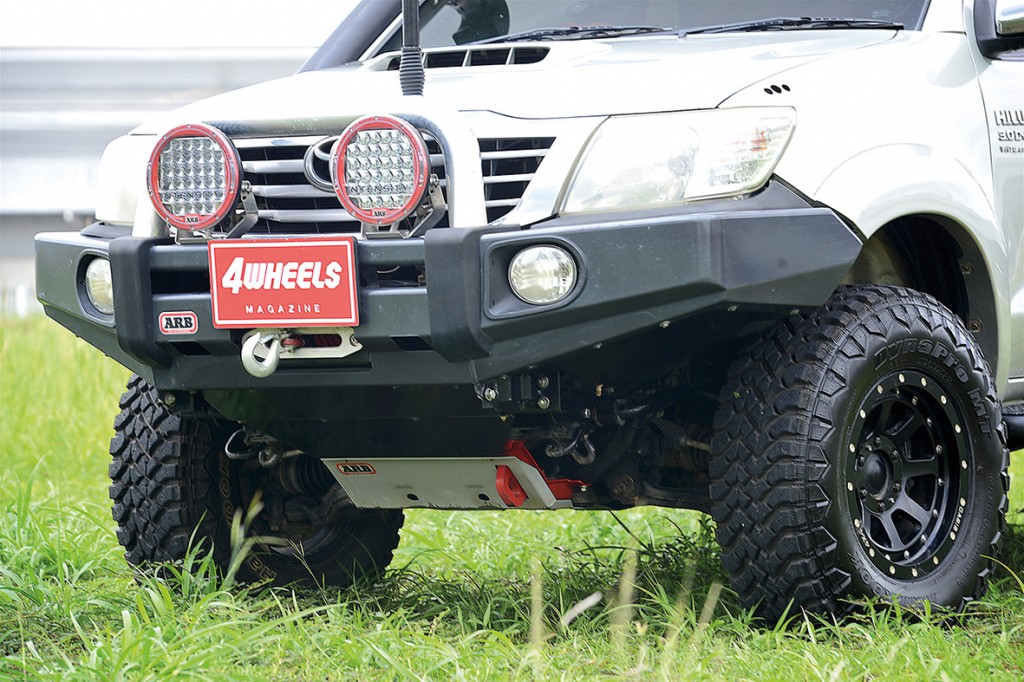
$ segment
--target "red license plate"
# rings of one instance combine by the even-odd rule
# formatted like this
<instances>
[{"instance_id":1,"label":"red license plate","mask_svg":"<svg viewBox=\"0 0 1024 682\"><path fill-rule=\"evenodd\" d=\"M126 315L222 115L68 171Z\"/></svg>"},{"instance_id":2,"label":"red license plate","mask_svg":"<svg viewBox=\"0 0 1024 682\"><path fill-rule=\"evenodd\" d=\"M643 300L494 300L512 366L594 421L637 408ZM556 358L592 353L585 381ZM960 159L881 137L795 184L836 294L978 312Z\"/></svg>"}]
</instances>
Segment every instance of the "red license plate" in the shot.
<instances>
[{"instance_id":1,"label":"red license plate","mask_svg":"<svg viewBox=\"0 0 1024 682\"><path fill-rule=\"evenodd\" d=\"M358 326L354 238L340 237L327 239L210 241L208 245L214 327L221 328Z\"/></svg>"}]
</instances>

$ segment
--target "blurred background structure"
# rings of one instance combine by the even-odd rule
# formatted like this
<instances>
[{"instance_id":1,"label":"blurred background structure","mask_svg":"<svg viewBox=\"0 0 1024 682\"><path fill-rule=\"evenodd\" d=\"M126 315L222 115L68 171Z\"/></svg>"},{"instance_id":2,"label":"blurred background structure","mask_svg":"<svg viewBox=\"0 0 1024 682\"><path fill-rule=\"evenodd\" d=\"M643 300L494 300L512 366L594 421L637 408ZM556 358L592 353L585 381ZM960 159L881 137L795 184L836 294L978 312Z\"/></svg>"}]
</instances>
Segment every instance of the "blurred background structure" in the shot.
<instances>
[{"instance_id":1,"label":"blurred background structure","mask_svg":"<svg viewBox=\"0 0 1024 682\"><path fill-rule=\"evenodd\" d=\"M5 4L0 10L0 313L22 315L36 310L33 261L33 235L39 231L78 230L92 222L100 157L106 144L154 115L211 95L294 72L347 13L356 0L308 0L286 5L272 0L170 1L107 0L102 3L85 3L69 0L36 0L32 3Z\"/></svg>"}]
</instances>

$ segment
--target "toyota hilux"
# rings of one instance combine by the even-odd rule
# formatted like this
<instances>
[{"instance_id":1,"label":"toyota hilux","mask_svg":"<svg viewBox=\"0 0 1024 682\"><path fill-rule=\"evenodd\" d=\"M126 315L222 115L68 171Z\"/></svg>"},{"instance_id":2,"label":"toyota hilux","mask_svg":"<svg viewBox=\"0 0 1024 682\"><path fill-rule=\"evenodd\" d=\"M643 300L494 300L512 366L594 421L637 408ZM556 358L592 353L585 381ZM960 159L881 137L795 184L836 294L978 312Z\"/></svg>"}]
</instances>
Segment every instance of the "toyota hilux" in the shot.
<instances>
[{"instance_id":1,"label":"toyota hilux","mask_svg":"<svg viewBox=\"0 0 1024 682\"><path fill-rule=\"evenodd\" d=\"M701 510L713 516L726 570L742 603L769 619L793 609L840 614L865 597L959 608L986 590L1008 511L1008 448L1024 444L1024 9L1013 0L424 0L362 0L296 75L200 101L149 122L109 144L101 163L96 222L80 232L37 236L37 294L49 316L134 372L120 403L110 447L113 511L128 563L141 566L178 561L198 542L227 568L233 518L245 513L256 543L239 570L245 580L345 585L383 572L399 540L404 509L621 509L644 505Z\"/></svg>"}]
</instances>

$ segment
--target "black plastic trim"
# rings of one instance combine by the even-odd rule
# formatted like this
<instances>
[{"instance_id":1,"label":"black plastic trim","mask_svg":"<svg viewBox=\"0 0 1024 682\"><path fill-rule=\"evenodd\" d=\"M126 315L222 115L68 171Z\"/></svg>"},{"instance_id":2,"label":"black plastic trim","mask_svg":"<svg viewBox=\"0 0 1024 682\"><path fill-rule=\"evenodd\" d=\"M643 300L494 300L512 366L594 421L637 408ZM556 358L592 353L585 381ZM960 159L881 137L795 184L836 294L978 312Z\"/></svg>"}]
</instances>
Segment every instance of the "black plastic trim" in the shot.
<instances>
[{"instance_id":1,"label":"black plastic trim","mask_svg":"<svg viewBox=\"0 0 1024 682\"><path fill-rule=\"evenodd\" d=\"M131 235L131 227L114 225L101 222L94 222L80 231L81 235L88 237L110 240Z\"/></svg>"},{"instance_id":2,"label":"black plastic trim","mask_svg":"<svg viewBox=\"0 0 1024 682\"><path fill-rule=\"evenodd\" d=\"M995 0L977 0L974 5L974 24L975 34L979 49L986 58L993 59L998 59L1006 57L1008 53L1024 49L1024 35L1003 36L996 33L995 26Z\"/></svg>"},{"instance_id":3,"label":"black plastic trim","mask_svg":"<svg viewBox=\"0 0 1024 682\"><path fill-rule=\"evenodd\" d=\"M1024 415L1004 415L1004 421L1007 427L1007 443L1010 450L1024 449Z\"/></svg>"},{"instance_id":4,"label":"black plastic trim","mask_svg":"<svg viewBox=\"0 0 1024 682\"><path fill-rule=\"evenodd\" d=\"M86 315L96 319L112 327L114 323L114 316L101 311L94 306L88 294L88 287L86 276L89 265L96 260L105 260L107 255L93 251L83 251L80 256L76 268L76 285L79 302Z\"/></svg>"},{"instance_id":5,"label":"black plastic trim","mask_svg":"<svg viewBox=\"0 0 1024 682\"><path fill-rule=\"evenodd\" d=\"M151 253L154 247L174 242L168 238L141 239L128 236L115 239L110 242L109 253L113 286L115 292L115 308L116 332L119 345L127 354L148 365L156 367L166 367L170 365L170 358L166 350L155 344L155 330L153 322L153 296L151 278Z\"/></svg>"},{"instance_id":6,"label":"black plastic trim","mask_svg":"<svg viewBox=\"0 0 1024 682\"><path fill-rule=\"evenodd\" d=\"M1024 403L1010 405L1003 405L1003 419L1006 425L1007 431L1007 444L1010 450L1024 449Z\"/></svg>"},{"instance_id":7,"label":"black plastic trim","mask_svg":"<svg viewBox=\"0 0 1024 682\"><path fill-rule=\"evenodd\" d=\"M487 234L502 234L517 231L517 228L483 228L474 230L442 229L428 231L424 237L426 270L428 274L428 291L446 292L444 296L427 294L432 346L449 361L465 360L486 357L493 343L481 330L480 313L483 307L482 286L483 273L480 258L481 239Z\"/></svg>"},{"instance_id":8,"label":"black plastic trim","mask_svg":"<svg viewBox=\"0 0 1024 682\"><path fill-rule=\"evenodd\" d=\"M401 8L401 0L375 0L371 2L359 2L333 32L305 63L300 67L299 72L325 69L358 60L374 41L397 17Z\"/></svg>"},{"instance_id":9,"label":"black plastic trim","mask_svg":"<svg viewBox=\"0 0 1024 682\"><path fill-rule=\"evenodd\" d=\"M560 309L570 305L579 295L585 286L588 272L587 259L571 241L558 237L525 231L520 235L503 240L499 243L486 245L482 258L485 273L483 294L485 303L484 310L487 317L496 320L516 317ZM533 305L520 300L512 290L509 281L509 269L512 259L520 252L529 246L554 245L569 253L576 263L577 279L573 288L565 298L557 302L545 305Z\"/></svg>"}]
</instances>

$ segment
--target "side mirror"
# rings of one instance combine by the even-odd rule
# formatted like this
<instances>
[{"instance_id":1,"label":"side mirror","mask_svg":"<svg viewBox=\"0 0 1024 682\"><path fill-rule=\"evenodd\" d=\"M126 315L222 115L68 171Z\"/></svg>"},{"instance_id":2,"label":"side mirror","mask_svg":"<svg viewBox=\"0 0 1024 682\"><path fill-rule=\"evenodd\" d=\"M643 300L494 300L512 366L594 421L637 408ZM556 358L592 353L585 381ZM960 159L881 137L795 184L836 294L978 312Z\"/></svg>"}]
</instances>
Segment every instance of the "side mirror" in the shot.
<instances>
[{"instance_id":1,"label":"side mirror","mask_svg":"<svg viewBox=\"0 0 1024 682\"><path fill-rule=\"evenodd\" d=\"M976 0L974 7L975 32L979 47L983 55L989 58L995 58L1012 51L1024 49L1024 2L1020 0Z\"/></svg>"},{"instance_id":2,"label":"side mirror","mask_svg":"<svg viewBox=\"0 0 1024 682\"><path fill-rule=\"evenodd\" d=\"M1019 36L1024 34L1024 3L1019 0L997 0L995 6L995 23L996 33L1001 36Z\"/></svg>"}]
</instances>

